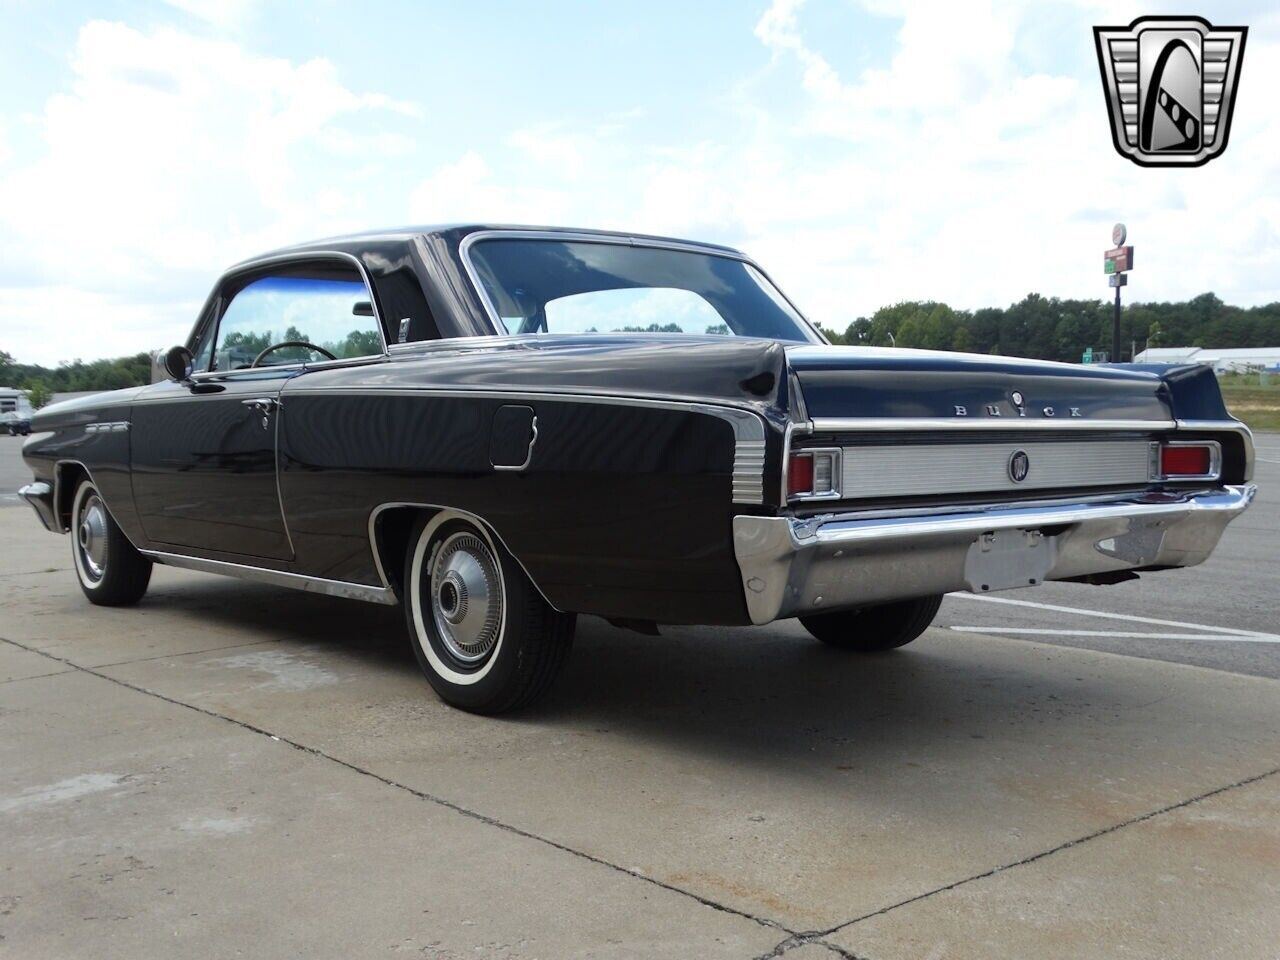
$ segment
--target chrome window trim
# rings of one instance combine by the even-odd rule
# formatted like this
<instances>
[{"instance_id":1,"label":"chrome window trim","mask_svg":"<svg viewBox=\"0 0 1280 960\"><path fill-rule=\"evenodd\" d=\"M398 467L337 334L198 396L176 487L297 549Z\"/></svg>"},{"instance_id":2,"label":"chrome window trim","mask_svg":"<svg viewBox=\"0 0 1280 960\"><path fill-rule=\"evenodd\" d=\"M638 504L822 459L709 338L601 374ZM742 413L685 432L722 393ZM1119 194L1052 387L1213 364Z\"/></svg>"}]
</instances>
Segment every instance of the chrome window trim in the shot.
<instances>
[{"instance_id":1,"label":"chrome window trim","mask_svg":"<svg viewBox=\"0 0 1280 960\"><path fill-rule=\"evenodd\" d=\"M1222 473L1222 448L1220 442L1213 440L1198 440L1184 441L1170 440L1161 442L1157 441L1152 443L1151 481L1156 482L1210 481L1220 480ZM1210 468L1207 473L1195 475L1168 475L1160 473L1160 447L1210 447Z\"/></svg>"},{"instance_id":2,"label":"chrome window trim","mask_svg":"<svg viewBox=\"0 0 1280 960\"><path fill-rule=\"evenodd\" d=\"M374 313L375 324L382 344L382 353L310 363L303 362L248 369L288 370L293 369L312 369L389 357L385 330L371 279L363 263L353 254L335 250L316 250L270 255L241 262L226 270L217 280L209 299L200 313L207 313L210 302L220 294L226 282L235 276L278 264L311 260L337 259L354 265L364 284ZM228 303L222 305L208 322L214 326L215 348L211 353L210 363L216 353L216 337ZM197 381L244 371L210 371L192 372L190 380ZM198 325L187 340L188 344L198 343L202 327Z\"/></svg>"},{"instance_id":3,"label":"chrome window trim","mask_svg":"<svg viewBox=\"0 0 1280 960\"><path fill-rule=\"evenodd\" d=\"M847 432L981 430L1032 431L1036 430L1063 431L1171 430L1178 426L1178 420L1139 420L1119 419L1101 420L1034 418L972 418L968 419L875 417L871 418L815 418L809 423L813 432Z\"/></svg>"},{"instance_id":4,"label":"chrome window trim","mask_svg":"<svg viewBox=\"0 0 1280 960\"><path fill-rule=\"evenodd\" d=\"M327 579L280 570L157 550L139 550L142 554L163 565L222 575L250 581L350 599L356 599L387 605L395 605L399 600L390 588Z\"/></svg>"},{"instance_id":5,"label":"chrome window trim","mask_svg":"<svg viewBox=\"0 0 1280 960\"><path fill-rule=\"evenodd\" d=\"M523 239L586 243L594 243L668 250L712 256L739 261L750 266L764 278L795 313L805 328L814 338L808 345L830 344L816 324L812 323L764 269L748 256L732 249L680 241L627 235L617 236L580 232L511 229L507 230L479 230L466 235L459 244L459 256L475 293L484 308L496 336L510 335L506 330L472 262L470 252L475 243L495 239ZM542 336L563 336L567 335L546 333Z\"/></svg>"},{"instance_id":6,"label":"chrome window trim","mask_svg":"<svg viewBox=\"0 0 1280 960\"><path fill-rule=\"evenodd\" d=\"M304 395L342 395L433 396L453 398L512 399L539 401L585 402L609 405L636 406L690 412L713 416L728 422L734 432L734 460L732 468L732 500L736 503L762 504L764 500L764 454L766 435L763 417L756 411L728 405L723 406L690 399L676 399L543 391L489 390L470 390L424 387L315 387L285 384L281 397Z\"/></svg>"}]
</instances>

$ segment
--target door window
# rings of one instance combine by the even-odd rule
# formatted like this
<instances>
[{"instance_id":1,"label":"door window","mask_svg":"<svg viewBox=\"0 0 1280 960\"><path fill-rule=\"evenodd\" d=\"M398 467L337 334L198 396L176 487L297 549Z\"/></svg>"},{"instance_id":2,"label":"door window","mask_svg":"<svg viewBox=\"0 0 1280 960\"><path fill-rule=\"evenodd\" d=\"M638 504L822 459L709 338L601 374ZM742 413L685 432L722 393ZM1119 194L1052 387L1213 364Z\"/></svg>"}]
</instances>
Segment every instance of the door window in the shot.
<instances>
[{"instance_id":1,"label":"door window","mask_svg":"<svg viewBox=\"0 0 1280 960\"><path fill-rule=\"evenodd\" d=\"M285 343L297 343L267 352L258 365L263 367L373 356L385 351L366 285L354 272L351 279L335 277L331 274L320 277L293 273L258 277L238 290L227 306L218 325L212 370L220 371L247 369L266 348Z\"/></svg>"}]
</instances>

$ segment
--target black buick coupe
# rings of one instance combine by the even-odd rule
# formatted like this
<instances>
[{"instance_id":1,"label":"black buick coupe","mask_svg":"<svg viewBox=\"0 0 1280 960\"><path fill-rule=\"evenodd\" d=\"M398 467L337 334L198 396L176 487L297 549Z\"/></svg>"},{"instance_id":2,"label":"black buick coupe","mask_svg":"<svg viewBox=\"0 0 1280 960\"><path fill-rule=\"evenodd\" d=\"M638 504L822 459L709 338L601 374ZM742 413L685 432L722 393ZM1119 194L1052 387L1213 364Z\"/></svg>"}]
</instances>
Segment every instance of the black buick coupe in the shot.
<instances>
[{"instance_id":1,"label":"black buick coupe","mask_svg":"<svg viewBox=\"0 0 1280 960\"><path fill-rule=\"evenodd\" d=\"M880 651L910 642L928 627L946 591L988 592L1058 580L1103 584L1204 561L1253 495L1251 434L1227 413L1211 370L1196 366L1082 366L952 353L831 346L750 258L723 246L595 231L460 225L379 232L303 244L237 264L219 279L185 343L164 355L154 384L54 404L37 413L23 453L36 478L21 491L50 531L70 532L77 579L92 603L129 605L144 596L154 562L403 607L419 665L444 700L488 714L527 704L545 692L566 660L578 613L652 632L661 624L759 624L794 616L820 641L851 651Z\"/></svg>"}]
</instances>

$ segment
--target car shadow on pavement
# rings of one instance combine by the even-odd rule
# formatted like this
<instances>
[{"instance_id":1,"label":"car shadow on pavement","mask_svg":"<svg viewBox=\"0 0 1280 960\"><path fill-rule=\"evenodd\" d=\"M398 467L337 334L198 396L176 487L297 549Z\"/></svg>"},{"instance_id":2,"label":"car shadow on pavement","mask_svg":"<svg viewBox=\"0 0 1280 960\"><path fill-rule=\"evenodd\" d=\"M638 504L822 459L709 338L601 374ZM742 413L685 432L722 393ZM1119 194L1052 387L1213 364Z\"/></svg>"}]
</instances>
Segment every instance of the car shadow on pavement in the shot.
<instances>
[{"instance_id":1,"label":"car shadow on pavement","mask_svg":"<svg viewBox=\"0 0 1280 960\"><path fill-rule=\"evenodd\" d=\"M1078 655L1037 645L962 636L934 629L908 648L883 654L857 655L826 648L792 622L753 628L666 627L658 638L620 630L594 617L580 619L574 653L559 683L544 703L504 718L473 721L588 734L607 733L732 762L758 764L784 773L851 771L891 758L924 766L943 756L947 765L989 757L994 742L1020 753L1052 749L1068 728L1104 726L1128 710L1143 707L1145 693L1113 678L1095 662L1072 666ZM350 664L418 679L401 610L262 586L211 581L168 586L147 602L263 641L339 655ZM420 694L429 702L436 696L423 681ZM459 714L452 722L471 723Z\"/></svg>"}]
</instances>

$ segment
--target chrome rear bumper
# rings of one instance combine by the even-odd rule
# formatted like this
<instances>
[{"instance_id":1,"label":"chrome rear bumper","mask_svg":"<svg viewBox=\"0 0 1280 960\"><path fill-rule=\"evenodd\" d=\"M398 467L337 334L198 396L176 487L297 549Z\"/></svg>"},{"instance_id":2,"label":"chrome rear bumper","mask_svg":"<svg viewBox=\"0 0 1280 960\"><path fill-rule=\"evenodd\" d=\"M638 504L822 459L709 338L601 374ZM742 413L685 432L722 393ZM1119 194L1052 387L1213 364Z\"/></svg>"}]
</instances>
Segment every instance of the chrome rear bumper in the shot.
<instances>
[{"instance_id":1,"label":"chrome rear bumper","mask_svg":"<svg viewBox=\"0 0 1280 960\"><path fill-rule=\"evenodd\" d=\"M53 500L54 496L53 485L46 481L37 480L20 488L16 493L32 506L45 529L54 532L62 532L57 523Z\"/></svg>"},{"instance_id":2,"label":"chrome rear bumper","mask_svg":"<svg viewBox=\"0 0 1280 960\"><path fill-rule=\"evenodd\" d=\"M811 518L736 516L733 522L735 552L741 571L749 614L754 623L892 600L964 590L980 592L1137 568L1191 566L1202 562L1211 554L1227 524L1248 506L1257 490L1253 484L1176 493L1148 493L1117 498L1062 503L997 505L954 512L868 517L864 514L837 514Z\"/></svg>"}]
</instances>

